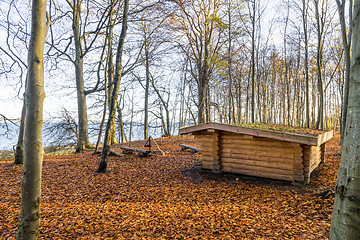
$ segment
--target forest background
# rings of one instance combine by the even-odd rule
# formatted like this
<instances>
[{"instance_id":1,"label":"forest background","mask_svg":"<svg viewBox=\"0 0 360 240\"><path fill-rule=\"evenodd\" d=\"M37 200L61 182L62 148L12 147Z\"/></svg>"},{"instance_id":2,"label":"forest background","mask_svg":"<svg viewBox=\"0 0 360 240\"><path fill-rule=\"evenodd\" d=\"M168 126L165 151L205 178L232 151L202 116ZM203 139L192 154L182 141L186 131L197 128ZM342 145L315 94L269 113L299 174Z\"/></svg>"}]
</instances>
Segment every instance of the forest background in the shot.
<instances>
[{"instance_id":1,"label":"forest background","mask_svg":"<svg viewBox=\"0 0 360 240\"><path fill-rule=\"evenodd\" d=\"M316 128L336 128L340 126L341 108L346 77L346 50L343 46L343 31L349 31L347 20L341 27L336 1L283 0L277 1L200 0L196 1L145 1L138 0L130 2L128 33L124 46L124 64L117 109L117 139L113 138L113 142L130 140L133 125L141 125L144 139L148 137L149 126L157 129L156 134L173 135L178 127L210 121L226 123L265 122ZM112 91L113 69L116 47L120 33L122 3L116 0L97 1L91 0L76 1L49 1L48 7L51 23L45 46L45 120L53 122L72 122L70 134L80 142L88 133L88 121L99 123L104 112L104 105ZM20 119L26 75L28 42L30 29L30 5L28 1L5 0L0 3L1 31L3 37L0 41L1 63L0 111L2 122L11 124L11 120ZM345 20L348 16L347 6L343 6ZM7 127L2 123L2 130L6 133Z\"/></svg>"}]
</instances>

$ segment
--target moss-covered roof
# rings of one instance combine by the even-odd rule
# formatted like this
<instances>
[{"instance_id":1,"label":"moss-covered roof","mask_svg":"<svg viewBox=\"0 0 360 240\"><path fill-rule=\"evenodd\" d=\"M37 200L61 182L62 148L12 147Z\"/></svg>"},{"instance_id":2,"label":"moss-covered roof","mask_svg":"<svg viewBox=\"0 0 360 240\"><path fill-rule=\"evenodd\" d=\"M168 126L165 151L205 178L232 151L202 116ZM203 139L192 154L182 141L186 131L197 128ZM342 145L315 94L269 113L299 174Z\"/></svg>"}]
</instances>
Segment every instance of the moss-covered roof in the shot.
<instances>
[{"instance_id":1,"label":"moss-covered roof","mask_svg":"<svg viewBox=\"0 0 360 240\"><path fill-rule=\"evenodd\" d=\"M281 125L260 123L250 124L235 125L215 123L206 123L203 124L187 127L180 128L179 134L196 133L200 133L203 131L221 131L249 135L258 137L262 137L275 139L290 142L298 143L308 145L318 146L332 138L334 134L334 131L322 131L304 128L293 127Z\"/></svg>"}]
</instances>

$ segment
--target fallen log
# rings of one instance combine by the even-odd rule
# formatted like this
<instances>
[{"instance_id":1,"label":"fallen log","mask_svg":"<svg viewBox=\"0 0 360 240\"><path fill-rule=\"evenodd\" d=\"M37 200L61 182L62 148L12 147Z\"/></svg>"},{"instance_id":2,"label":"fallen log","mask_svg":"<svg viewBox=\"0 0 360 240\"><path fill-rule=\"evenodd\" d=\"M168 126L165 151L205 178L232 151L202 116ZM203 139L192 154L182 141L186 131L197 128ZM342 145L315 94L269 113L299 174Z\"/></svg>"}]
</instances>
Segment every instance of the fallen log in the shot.
<instances>
[{"instance_id":1,"label":"fallen log","mask_svg":"<svg viewBox=\"0 0 360 240\"><path fill-rule=\"evenodd\" d=\"M152 152L149 150L139 149L127 147L120 147L123 151L124 154L135 152L137 152L140 154L138 155L142 157L146 157Z\"/></svg>"},{"instance_id":2,"label":"fallen log","mask_svg":"<svg viewBox=\"0 0 360 240\"><path fill-rule=\"evenodd\" d=\"M186 149L192 150L192 153L196 153L201 151L200 149L195 147L183 144L179 144L180 147L181 145L181 151L188 150Z\"/></svg>"},{"instance_id":3,"label":"fallen log","mask_svg":"<svg viewBox=\"0 0 360 240\"><path fill-rule=\"evenodd\" d=\"M114 150L111 149L109 150L110 154L120 157L124 156L124 154L122 153L120 153Z\"/></svg>"}]
</instances>

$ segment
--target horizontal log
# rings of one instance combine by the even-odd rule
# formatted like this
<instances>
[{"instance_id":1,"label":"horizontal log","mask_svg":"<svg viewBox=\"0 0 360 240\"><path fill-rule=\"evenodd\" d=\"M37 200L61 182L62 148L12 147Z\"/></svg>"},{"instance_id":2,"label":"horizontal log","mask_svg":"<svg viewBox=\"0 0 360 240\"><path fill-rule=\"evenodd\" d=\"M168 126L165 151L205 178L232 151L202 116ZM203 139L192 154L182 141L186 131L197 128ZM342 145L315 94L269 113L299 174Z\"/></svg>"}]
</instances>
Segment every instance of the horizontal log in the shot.
<instances>
[{"instance_id":1,"label":"horizontal log","mask_svg":"<svg viewBox=\"0 0 360 240\"><path fill-rule=\"evenodd\" d=\"M221 156L227 157L242 158L243 155L252 156L257 156L259 159L265 157L279 158L284 159L288 159L298 161L302 161L302 155L298 153L289 153L266 151L257 150L237 149L232 149L230 150L226 149L222 149L221 154Z\"/></svg>"},{"instance_id":2,"label":"horizontal log","mask_svg":"<svg viewBox=\"0 0 360 240\"><path fill-rule=\"evenodd\" d=\"M298 166L303 166L302 159L300 158L294 159L290 158L286 158L274 156L263 156L251 154L239 153L221 153L221 158L225 158L242 159L246 159L260 161L265 161L282 163L292 165L294 164Z\"/></svg>"},{"instance_id":3,"label":"horizontal log","mask_svg":"<svg viewBox=\"0 0 360 240\"><path fill-rule=\"evenodd\" d=\"M285 175L272 173L266 172L262 172L253 170L249 170L236 168L227 167L223 167L222 170L222 171L226 172L235 173L252 176L268 178L282 180L289 181L293 181L293 175Z\"/></svg>"},{"instance_id":4,"label":"horizontal log","mask_svg":"<svg viewBox=\"0 0 360 240\"><path fill-rule=\"evenodd\" d=\"M271 168L256 166L249 165L243 164L239 164L227 163L223 162L222 165L223 168L234 168L250 170L255 171L271 173L286 175L293 175L293 170L288 170Z\"/></svg>"},{"instance_id":5,"label":"horizontal log","mask_svg":"<svg viewBox=\"0 0 360 240\"><path fill-rule=\"evenodd\" d=\"M179 147L180 145L182 151L187 150L192 150L193 154L194 153L202 151L200 149L196 147L183 144L179 144Z\"/></svg>"},{"instance_id":6,"label":"horizontal log","mask_svg":"<svg viewBox=\"0 0 360 240\"><path fill-rule=\"evenodd\" d=\"M144 157L148 156L151 152L150 150L139 149L135 148L125 147L120 147L123 151L123 153L136 152L140 153L139 154L139 156Z\"/></svg>"},{"instance_id":7,"label":"horizontal log","mask_svg":"<svg viewBox=\"0 0 360 240\"><path fill-rule=\"evenodd\" d=\"M249 159L242 159L228 158L224 157L220 159L222 163L239 164L244 164L249 165L266 167L280 169L292 170L295 168L294 167L293 163L286 163L279 161L278 162L274 161L255 160Z\"/></svg>"},{"instance_id":8,"label":"horizontal log","mask_svg":"<svg viewBox=\"0 0 360 240\"><path fill-rule=\"evenodd\" d=\"M319 145L319 147L313 146L307 146L303 148L303 149L304 154L311 154L317 152L321 152L321 149Z\"/></svg>"},{"instance_id":9,"label":"horizontal log","mask_svg":"<svg viewBox=\"0 0 360 240\"><path fill-rule=\"evenodd\" d=\"M217 157L219 156L211 152L206 152L202 151L203 157L211 157L212 158Z\"/></svg>"},{"instance_id":10,"label":"horizontal log","mask_svg":"<svg viewBox=\"0 0 360 240\"><path fill-rule=\"evenodd\" d=\"M213 156L205 155L206 156L202 156L201 159L203 161L207 161L212 162L217 159L218 158L213 159L215 158Z\"/></svg>"},{"instance_id":11,"label":"horizontal log","mask_svg":"<svg viewBox=\"0 0 360 240\"><path fill-rule=\"evenodd\" d=\"M203 160L202 164L202 168L205 169L212 169L213 167L213 163L211 162L204 162Z\"/></svg>"},{"instance_id":12,"label":"horizontal log","mask_svg":"<svg viewBox=\"0 0 360 240\"><path fill-rule=\"evenodd\" d=\"M314 159L321 158L321 153L316 153L318 154L309 155L305 155L303 156L304 160L314 161L312 160Z\"/></svg>"},{"instance_id":13,"label":"horizontal log","mask_svg":"<svg viewBox=\"0 0 360 240\"><path fill-rule=\"evenodd\" d=\"M210 137L200 137L202 138L197 137L196 139L198 142L202 142L207 143L213 142L213 140L212 136L208 136Z\"/></svg>"},{"instance_id":14,"label":"horizontal log","mask_svg":"<svg viewBox=\"0 0 360 240\"><path fill-rule=\"evenodd\" d=\"M318 159L318 160L312 163L309 169L310 169L310 173L311 172L319 166L321 162L321 158Z\"/></svg>"},{"instance_id":15,"label":"horizontal log","mask_svg":"<svg viewBox=\"0 0 360 240\"><path fill-rule=\"evenodd\" d=\"M300 147L298 148L287 148L281 147L267 146L249 145L245 145L226 143L222 143L220 146L223 150L228 152L234 149L254 150L265 151L269 151L273 152L275 151L285 153L289 153L287 154L294 153L298 155L298 156L302 156L303 154Z\"/></svg>"},{"instance_id":16,"label":"horizontal log","mask_svg":"<svg viewBox=\"0 0 360 240\"><path fill-rule=\"evenodd\" d=\"M304 166L303 162L294 162L294 169L297 170L303 170L304 168Z\"/></svg>"},{"instance_id":17,"label":"horizontal log","mask_svg":"<svg viewBox=\"0 0 360 240\"><path fill-rule=\"evenodd\" d=\"M319 160L315 162L310 166L308 166L304 167L304 172L306 173L310 173L314 170L320 165L321 161L321 159L319 159Z\"/></svg>"},{"instance_id":18,"label":"horizontal log","mask_svg":"<svg viewBox=\"0 0 360 240\"><path fill-rule=\"evenodd\" d=\"M304 156L310 156L308 157L314 156L321 155L321 151L314 151L310 153L304 153Z\"/></svg>"},{"instance_id":19,"label":"horizontal log","mask_svg":"<svg viewBox=\"0 0 360 240\"><path fill-rule=\"evenodd\" d=\"M120 153L112 149L110 149L109 152L113 155L120 157L126 156L122 153Z\"/></svg>"},{"instance_id":20,"label":"horizontal log","mask_svg":"<svg viewBox=\"0 0 360 240\"><path fill-rule=\"evenodd\" d=\"M294 175L293 177L294 181L299 182L304 182L305 177L303 176L305 175Z\"/></svg>"},{"instance_id":21,"label":"horizontal log","mask_svg":"<svg viewBox=\"0 0 360 240\"><path fill-rule=\"evenodd\" d=\"M310 166L314 164L314 162L318 162L321 161L321 157L319 155L318 157L313 159L310 161L304 161L304 166Z\"/></svg>"},{"instance_id":22,"label":"horizontal log","mask_svg":"<svg viewBox=\"0 0 360 240\"><path fill-rule=\"evenodd\" d=\"M211 147L217 143L209 142L200 142L200 146L203 147Z\"/></svg>"},{"instance_id":23,"label":"horizontal log","mask_svg":"<svg viewBox=\"0 0 360 240\"><path fill-rule=\"evenodd\" d=\"M295 148L300 148L298 149L302 151L302 148L299 146L301 145L295 146L289 142L282 142L274 140L274 141L253 140L241 139L232 139L222 138L221 141L222 145L224 143L247 145L267 146L274 147Z\"/></svg>"}]
</instances>

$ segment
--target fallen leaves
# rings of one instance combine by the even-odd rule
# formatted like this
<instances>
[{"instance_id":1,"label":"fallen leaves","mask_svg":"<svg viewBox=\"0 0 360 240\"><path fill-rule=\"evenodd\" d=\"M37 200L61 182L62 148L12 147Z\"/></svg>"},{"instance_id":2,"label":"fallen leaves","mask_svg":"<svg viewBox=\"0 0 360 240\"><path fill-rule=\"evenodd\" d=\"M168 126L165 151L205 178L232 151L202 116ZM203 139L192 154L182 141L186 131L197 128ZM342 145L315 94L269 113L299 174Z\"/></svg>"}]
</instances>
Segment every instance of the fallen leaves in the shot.
<instances>
[{"instance_id":1,"label":"fallen leaves","mask_svg":"<svg viewBox=\"0 0 360 240\"><path fill-rule=\"evenodd\" d=\"M294 186L286 182L229 174L220 174L201 170L199 156L180 151L179 142L197 146L194 139L185 137L181 139L174 137L164 140L160 147L169 153L165 156L154 156L143 158L133 155L121 157L110 157L107 174L94 175L99 159L89 153L74 155L46 157L43 168L40 239L182 239L187 238L200 239L204 238L213 239L327 239L333 202L333 197L323 199L315 194L334 187L339 159L338 134L327 147L326 163L313 173L311 185L305 186ZM0 162L0 190L2 194L0 201L0 239L15 239L20 203L20 181L23 167L4 167L10 162Z\"/></svg>"}]
</instances>

